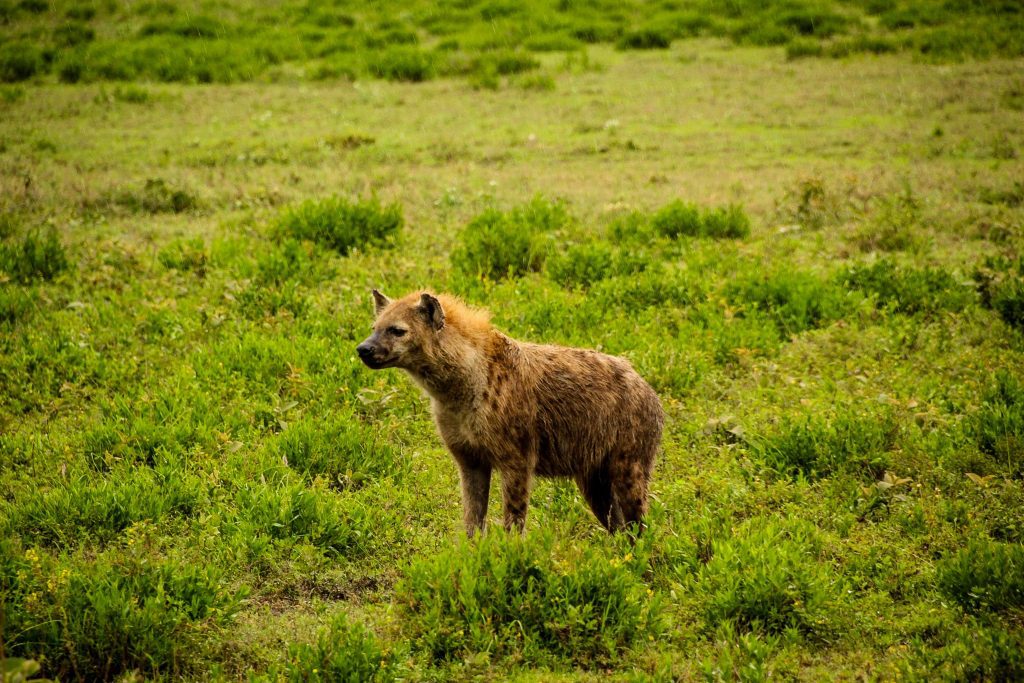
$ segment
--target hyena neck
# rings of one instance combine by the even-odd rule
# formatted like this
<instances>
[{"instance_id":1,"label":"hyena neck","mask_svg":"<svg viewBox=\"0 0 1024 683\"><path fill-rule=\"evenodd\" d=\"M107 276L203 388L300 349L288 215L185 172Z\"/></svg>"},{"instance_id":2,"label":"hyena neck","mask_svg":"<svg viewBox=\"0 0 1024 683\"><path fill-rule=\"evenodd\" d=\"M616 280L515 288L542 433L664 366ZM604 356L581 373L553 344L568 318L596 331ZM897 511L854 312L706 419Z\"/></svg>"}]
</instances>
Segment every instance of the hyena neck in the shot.
<instances>
[{"instance_id":1,"label":"hyena neck","mask_svg":"<svg viewBox=\"0 0 1024 683\"><path fill-rule=\"evenodd\" d=\"M503 362L501 357L514 342L495 330L488 338L470 340L454 334L444 340L430 360L408 371L414 380L423 387L433 400L440 403L450 410L460 412L475 410L485 398L494 364Z\"/></svg>"}]
</instances>

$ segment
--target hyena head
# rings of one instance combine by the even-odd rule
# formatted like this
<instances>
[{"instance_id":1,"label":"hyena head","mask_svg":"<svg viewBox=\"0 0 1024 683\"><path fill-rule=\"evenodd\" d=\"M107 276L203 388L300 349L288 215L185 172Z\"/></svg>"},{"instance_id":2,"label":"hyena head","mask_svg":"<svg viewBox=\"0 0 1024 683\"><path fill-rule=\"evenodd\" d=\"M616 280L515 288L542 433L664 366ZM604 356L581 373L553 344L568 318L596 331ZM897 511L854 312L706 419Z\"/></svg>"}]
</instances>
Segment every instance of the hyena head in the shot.
<instances>
[{"instance_id":1,"label":"hyena head","mask_svg":"<svg viewBox=\"0 0 1024 683\"><path fill-rule=\"evenodd\" d=\"M361 360L371 369L381 369L390 367L409 368L416 367L429 357L436 343L436 334L445 326L445 314L440 302L436 297L428 293L414 293L394 302L374 288L373 293L376 317L371 335L357 346L356 350Z\"/></svg>"}]
</instances>

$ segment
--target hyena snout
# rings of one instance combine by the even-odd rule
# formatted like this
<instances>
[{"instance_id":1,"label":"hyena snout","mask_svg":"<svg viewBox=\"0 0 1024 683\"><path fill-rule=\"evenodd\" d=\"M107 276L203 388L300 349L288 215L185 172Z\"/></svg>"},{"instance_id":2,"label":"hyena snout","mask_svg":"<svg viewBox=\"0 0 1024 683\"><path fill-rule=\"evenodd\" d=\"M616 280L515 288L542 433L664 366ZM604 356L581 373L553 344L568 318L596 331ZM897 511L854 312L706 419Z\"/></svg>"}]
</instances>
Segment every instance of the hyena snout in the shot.
<instances>
[{"instance_id":1,"label":"hyena snout","mask_svg":"<svg viewBox=\"0 0 1024 683\"><path fill-rule=\"evenodd\" d=\"M356 348L357 353L365 365L372 369L379 369L385 366L389 360L387 351L375 343L372 336L366 340L359 344Z\"/></svg>"}]
</instances>

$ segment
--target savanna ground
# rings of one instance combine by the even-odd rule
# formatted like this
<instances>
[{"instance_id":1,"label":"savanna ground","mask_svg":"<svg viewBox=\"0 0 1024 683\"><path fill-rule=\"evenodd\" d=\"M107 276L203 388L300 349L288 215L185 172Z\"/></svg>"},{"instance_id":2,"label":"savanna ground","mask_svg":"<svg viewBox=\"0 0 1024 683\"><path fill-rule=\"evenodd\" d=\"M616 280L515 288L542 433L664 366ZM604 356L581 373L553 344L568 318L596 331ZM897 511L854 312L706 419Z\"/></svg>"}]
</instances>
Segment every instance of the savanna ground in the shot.
<instances>
[{"instance_id":1,"label":"savanna ground","mask_svg":"<svg viewBox=\"0 0 1024 683\"><path fill-rule=\"evenodd\" d=\"M0 112L0 399L0 657L35 658L49 677L80 679L500 680L1020 679L1024 674L1024 76L1017 4L799 3L730 12L684 2L601 11L585 7L462 3L435 14L413 2L383 9L199 4L188 13L166 3L66 5L4 3ZM491 309L496 326L517 338L592 347L628 357L660 394L669 417L647 532L635 545L604 534L569 483L537 483L524 541L493 530L479 543L462 542L456 468L432 429L425 400L399 371L369 372L353 353L371 325L371 286L394 295L425 286Z\"/></svg>"}]
</instances>

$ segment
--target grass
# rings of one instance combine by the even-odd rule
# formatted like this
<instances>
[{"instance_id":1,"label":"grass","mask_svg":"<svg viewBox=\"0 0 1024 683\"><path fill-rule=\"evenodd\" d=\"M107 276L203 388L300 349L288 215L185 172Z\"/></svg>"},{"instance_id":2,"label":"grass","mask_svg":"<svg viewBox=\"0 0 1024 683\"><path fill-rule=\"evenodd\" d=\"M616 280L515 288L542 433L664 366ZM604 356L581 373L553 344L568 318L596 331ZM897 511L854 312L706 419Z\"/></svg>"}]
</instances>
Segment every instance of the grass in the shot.
<instances>
[{"instance_id":1,"label":"grass","mask_svg":"<svg viewBox=\"0 0 1024 683\"><path fill-rule=\"evenodd\" d=\"M594 680L893 680L1018 680L1024 673L1019 575L1024 534L1024 339L1021 325L1024 225L1019 158L1021 71L1014 7L900 3L691 4L402 4L402 10L322 4L238 9L236 5L1 3L3 45L31 46L27 78L0 90L0 655L40 662L38 675L61 680ZM571 482L537 481L524 540L495 531L474 542L462 541L458 474L433 427L427 400L400 372L369 372L353 353L372 325L372 287L396 296L426 286L489 308L498 328L520 339L585 346L626 357L660 394L668 416L646 533L634 544L604 534ZM646 29L668 38L668 48L617 49ZM499 528L501 491L493 485L488 522ZM395 77L371 75L371 64L394 58ZM21 73L5 50L4 74Z\"/></svg>"}]
</instances>

